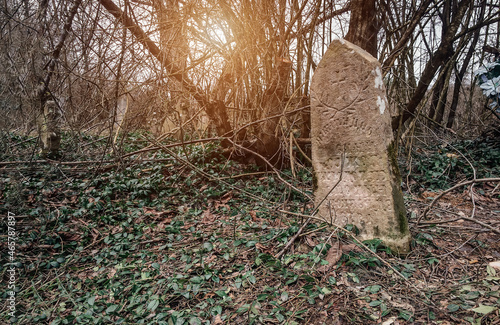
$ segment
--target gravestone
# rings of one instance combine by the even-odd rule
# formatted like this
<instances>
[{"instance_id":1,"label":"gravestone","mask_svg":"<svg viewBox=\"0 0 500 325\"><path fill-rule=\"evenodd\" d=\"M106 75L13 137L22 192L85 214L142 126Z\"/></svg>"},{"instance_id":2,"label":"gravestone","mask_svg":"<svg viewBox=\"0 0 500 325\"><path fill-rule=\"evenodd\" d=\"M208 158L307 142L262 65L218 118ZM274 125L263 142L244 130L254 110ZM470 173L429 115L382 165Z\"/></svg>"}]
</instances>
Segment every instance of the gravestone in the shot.
<instances>
[{"instance_id":1,"label":"gravestone","mask_svg":"<svg viewBox=\"0 0 500 325\"><path fill-rule=\"evenodd\" d=\"M60 133L59 120L60 114L57 105L54 101L47 101L43 109L43 111L38 118L38 128L40 139L41 151L40 153L41 157L54 159L59 157L60 139Z\"/></svg>"},{"instance_id":2,"label":"gravestone","mask_svg":"<svg viewBox=\"0 0 500 325\"><path fill-rule=\"evenodd\" d=\"M409 251L410 236L400 184L400 176L397 164L389 110L379 62L371 55L357 46L344 40L335 40L331 44L318 66L312 79L311 90L311 125L312 159L315 176L315 203L319 208L318 215L326 221L341 226L352 224L359 229L359 240L381 239L383 243L397 253L405 253Z\"/></svg>"}]
</instances>

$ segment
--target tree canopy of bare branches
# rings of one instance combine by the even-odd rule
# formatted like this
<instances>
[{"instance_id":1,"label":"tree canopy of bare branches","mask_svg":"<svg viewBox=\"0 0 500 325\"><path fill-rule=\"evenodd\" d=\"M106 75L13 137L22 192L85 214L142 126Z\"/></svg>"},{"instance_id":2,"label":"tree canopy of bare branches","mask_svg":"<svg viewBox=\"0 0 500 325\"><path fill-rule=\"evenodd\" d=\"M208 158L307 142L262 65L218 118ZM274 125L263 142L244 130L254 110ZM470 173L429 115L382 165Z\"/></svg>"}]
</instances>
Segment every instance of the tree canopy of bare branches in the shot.
<instances>
[{"instance_id":1,"label":"tree canopy of bare branches","mask_svg":"<svg viewBox=\"0 0 500 325\"><path fill-rule=\"evenodd\" d=\"M435 127L460 129L457 117L474 95L474 70L492 57L481 50L485 46L499 49L499 1L422 0L418 1L375 0L371 1L297 0L241 0L237 1L215 0L196 1L158 0L41 1L9 0L0 5L1 109L5 111L4 127L30 132L38 107L37 100L48 94L61 108L67 128L74 131L105 131L111 134L122 124L117 121L120 98L126 98L133 121L160 134L176 131L177 136L207 136L213 133L226 140L221 144L232 149L232 156L278 167L287 164L293 137L296 145L307 151L303 144L309 136L308 100L310 78L332 38L344 37L365 49L382 62L392 110L394 130L405 131L418 116L426 117Z\"/></svg>"}]
</instances>

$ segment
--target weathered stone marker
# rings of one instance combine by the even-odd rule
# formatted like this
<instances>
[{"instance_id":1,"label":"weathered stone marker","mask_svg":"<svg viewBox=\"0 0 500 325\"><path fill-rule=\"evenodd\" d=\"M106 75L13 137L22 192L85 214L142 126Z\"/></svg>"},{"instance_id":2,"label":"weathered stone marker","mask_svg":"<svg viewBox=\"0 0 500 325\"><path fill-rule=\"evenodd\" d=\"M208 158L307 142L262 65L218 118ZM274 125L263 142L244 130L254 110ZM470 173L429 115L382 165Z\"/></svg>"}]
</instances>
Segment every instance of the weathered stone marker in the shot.
<instances>
[{"instance_id":1,"label":"weathered stone marker","mask_svg":"<svg viewBox=\"0 0 500 325\"><path fill-rule=\"evenodd\" d=\"M56 103L53 101L47 101L43 109L43 111L38 118L38 130L41 142L41 150L40 155L45 158L46 157L53 159L58 158L59 154L60 142L60 134L59 119L60 115Z\"/></svg>"},{"instance_id":2,"label":"weathered stone marker","mask_svg":"<svg viewBox=\"0 0 500 325\"><path fill-rule=\"evenodd\" d=\"M354 44L341 40L335 40L331 44L318 66L312 79L311 92L311 123L312 159L316 180L315 195L316 205L321 204L318 212L319 216L329 222L339 225L353 224L360 230L359 239L364 240L378 238L387 246L397 253L405 253L409 251L410 236L400 184L400 177L393 145L393 136L391 128L391 121L380 64L375 58Z\"/></svg>"}]
</instances>

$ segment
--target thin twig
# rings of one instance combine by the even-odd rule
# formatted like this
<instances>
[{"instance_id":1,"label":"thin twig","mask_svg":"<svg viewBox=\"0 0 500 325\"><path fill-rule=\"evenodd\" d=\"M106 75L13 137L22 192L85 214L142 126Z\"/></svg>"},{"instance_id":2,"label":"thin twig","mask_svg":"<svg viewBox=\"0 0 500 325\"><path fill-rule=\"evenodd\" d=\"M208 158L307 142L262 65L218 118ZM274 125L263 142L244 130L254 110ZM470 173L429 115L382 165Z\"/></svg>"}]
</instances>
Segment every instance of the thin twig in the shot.
<instances>
[{"instance_id":1,"label":"thin twig","mask_svg":"<svg viewBox=\"0 0 500 325\"><path fill-rule=\"evenodd\" d=\"M363 248L371 254L377 258L384 264L388 267L396 274L400 277L420 294L425 297L425 294L396 269L388 262L379 256L379 255L364 244L358 239L357 239L355 234L341 226L334 224L330 224L333 226L343 231L347 234ZM326 220L319 218L312 215L306 215L298 213L291 212L283 210L279 210L279 212L297 216L309 218L308 220L313 219L317 219L322 221Z\"/></svg>"},{"instance_id":2,"label":"thin twig","mask_svg":"<svg viewBox=\"0 0 500 325\"><path fill-rule=\"evenodd\" d=\"M484 227L489 229L494 232L498 234L500 234L500 230L491 226L490 225L480 221L473 218L467 217L463 216L465 217L461 217L461 219L462 219L476 223Z\"/></svg>"},{"instance_id":3,"label":"thin twig","mask_svg":"<svg viewBox=\"0 0 500 325\"><path fill-rule=\"evenodd\" d=\"M307 161L312 165L312 161L304 152L300 146L296 138L294 137L293 136L293 140L296 146L296 147L298 150Z\"/></svg>"},{"instance_id":4,"label":"thin twig","mask_svg":"<svg viewBox=\"0 0 500 325\"><path fill-rule=\"evenodd\" d=\"M330 190L317 205L311 214L312 215L301 215L308 218L304 223L304 224L299 230L288 242L285 246L275 257L280 258L288 249L301 234L302 232L312 219L320 220L324 222L327 220L314 216L318 212L321 205L327 198L330 194L338 185L341 181L344 167L345 153L345 146L342 154L340 175L338 180L333 186ZM282 210L278 211L290 214L294 214L295 213L286 212ZM333 224L333 219L332 222L329 224ZM298 215L300 214L295 214Z\"/></svg>"},{"instance_id":5,"label":"thin twig","mask_svg":"<svg viewBox=\"0 0 500 325\"><path fill-rule=\"evenodd\" d=\"M445 220L438 220L422 222L419 224L426 225L434 225L448 223L454 222L460 220L465 220L470 221L474 223L476 223L496 233L500 234L500 229L494 227L486 223L485 223L473 218L464 216L460 216L457 218Z\"/></svg>"},{"instance_id":6,"label":"thin twig","mask_svg":"<svg viewBox=\"0 0 500 325\"><path fill-rule=\"evenodd\" d=\"M320 231L328 227L327 225L320 227L309 231L300 235L300 237L306 236L313 233Z\"/></svg>"},{"instance_id":7,"label":"thin twig","mask_svg":"<svg viewBox=\"0 0 500 325\"><path fill-rule=\"evenodd\" d=\"M464 158L472 169L473 171L473 178L475 181L476 177L477 179L476 170L473 165L467 157L460 151L452 145L448 143L447 143ZM472 219L475 215L476 207L473 189L474 187L474 183L472 183L470 189L471 198L473 206L471 217Z\"/></svg>"},{"instance_id":8,"label":"thin twig","mask_svg":"<svg viewBox=\"0 0 500 325\"><path fill-rule=\"evenodd\" d=\"M243 177L253 176L260 175L264 175L270 173L266 171L264 172L260 172L246 173L242 174L234 175L223 177L218 178L219 180L232 179Z\"/></svg>"},{"instance_id":9,"label":"thin twig","mask_svg":"<svg viewBox=\"0 0 500 325\"><path fill-rule=\"evenodd\" d=\"M426 217L427 214L437 201L446 194L460 187L471 184L475 183L486 182L500 182L500 178L485 178L481 179L476 179L463 182L456 185L444 191L434 198L433 200L428 207L424 210L423 214L419 217L416 223L418 225L421 220Z\"/></svg>"},{"instance_id":10,"label":"thin twig","mask_svg":"<svg viewBox=\"0 0 500 325\"><path fill-rule=\"evenodd\" d=\"M258 153L250 149L244 147L236 143L229 139L226 140L235 146L256 156L263 160L275 173L279 180L291 189L295 190L297 193L301 193L304 196L310 200L312 200L312 197L311 197L307 194L294 186L281 177L281 176L278 170L264 157Z\"/></svg>"},{"instance_id":11,"label":"thin twig","mask_svg":"<svg viewBox=\"0 0 500 325\"><path fill-rule=\"evenodd\" d=\"M280 259L283 255L294 242L300 235L312 219L310 216L305 216L308 217L308 218L294 236L290 239L282 250L277 254L275 256L276 259ZM281 212L283 212L284 211L278 210Z\"/></svg>"},{"instance_id":12,"label":"thin twig","mask_svg":"<svg viewBox=\"0 0 500 325\"><path fill-rule=\"evenodd\" d=\"M106 160L102 161L98 160L80 161L59 161L47 159L47 160L23 161L14 161L0 162L0 166L14 165L31 164L43 164L66 165L72 166L76 165L99 164L109 164L109 163L113 164L117 162L116 160ZM163 159L130 159L125 162L132 162L136 161L145 162L165 162L173 160L169 159L161 158Z\"/></svg>"},{"instance_id":13,"label":"thin twig","mask_svg":"<svg viewBox=\"0 0 500 325\"><path fill-rule=\"evenodd\" d=\"M219 141L220 141L226 138L219 137L215 137L217 138L210 138L193 140L189 141L179 142L171 144L165 144L161 146L156 145L138 150L121 156L122 159L135 155L147 152L159 150L166 147L167 148L171 148L189 144L201 143ZM158 143L160 140L156 139L154 143Z\"/></svg>"},{"instance_id":14,"label":"thin twig","mask_svg":"<svg viewBox=\"0 0 500 325\"><path fill-rule=\"evenodd\" d=\"M207 173L197 167L190 162L185 159L181 157L171 150L168 146L160 144L154 139L147 139L169 154L175 159L181 163L187 166L197 173L206 178L212 181L216 181L222 183L227 186L232 188L248 196L260 201L265 201L269 203L274 203L264 198L257 196L249 192L239 188Z\"/></svg>"}]
</instances>

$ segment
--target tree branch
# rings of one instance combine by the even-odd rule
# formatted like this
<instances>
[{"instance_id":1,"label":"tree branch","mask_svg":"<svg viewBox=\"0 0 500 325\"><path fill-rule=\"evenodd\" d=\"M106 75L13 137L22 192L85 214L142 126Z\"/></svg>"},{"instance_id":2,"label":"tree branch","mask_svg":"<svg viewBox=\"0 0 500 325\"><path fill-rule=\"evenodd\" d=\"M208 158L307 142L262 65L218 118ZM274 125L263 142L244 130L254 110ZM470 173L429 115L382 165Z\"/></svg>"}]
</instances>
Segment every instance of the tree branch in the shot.
<instances>
[{"instance_id":1,"label":"tree branch","mask_svg":"<svg viewBox=\"0 0 500 325\"><path fill-rule=\"evenodd\" d=\"M220 135L230 132L231 128L224 105L221 101L211 102L201 89L194 84L186 74L184 69L180 69L174 62L170 61L165 52L159 49L157 45L153 42L143 30L111 0L99 0L102 6L128 29L135 37L160 63L167 71L171 78L176 79L193 97L201 107L204 107L207 114L214 123L218 133Z\"/></svg>"},{"instance_id":2,"label":"tree branch","mask_svg":"<svg viewBox=\"0 0 500 325\"><path fill-rule=\"evenodd\" d=\"M52 53L52 57L46 65L47 73L40 88L38 90L36 96L41 102L41 107L43 108L48 97L47 94L49 90L49 86L52 76L53 76L56 63L60 55L66 39L70 32L73 20L77 12L82 0L76 0L69 12L69 14L63 28L63 31Z\"/></svg>"},{"instance_id":3,"label":"tree branch","mask_svg":"<svg viewBox=\"0 0 500 325\"><path fill-rule=\"evenodd\" d=\"M417 225L418 225L421 219L425 218L430 209L431 209L438 200L446 194L460 187L471 184L483 182L500 182L500 178L484 178L482 179L475 179L463 182L456 185L444 191L434 198L430 205L425 209L422 215L417 221Z\"/></svg>"}]
</instances>

